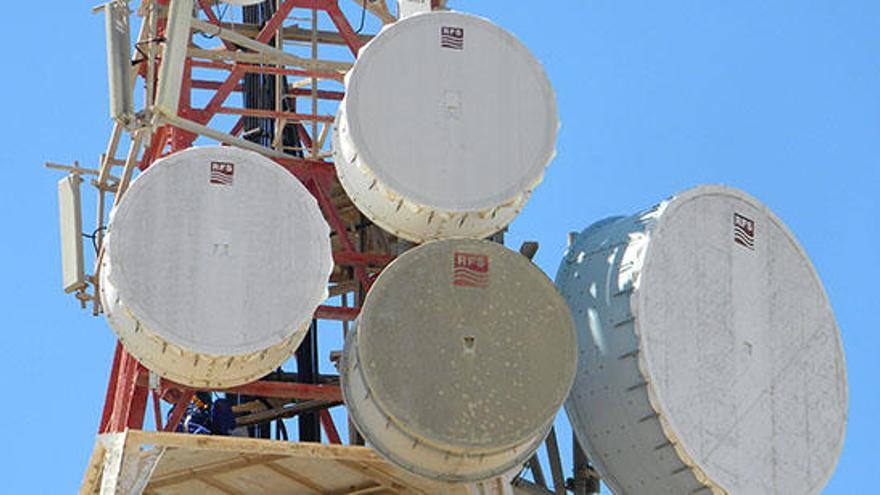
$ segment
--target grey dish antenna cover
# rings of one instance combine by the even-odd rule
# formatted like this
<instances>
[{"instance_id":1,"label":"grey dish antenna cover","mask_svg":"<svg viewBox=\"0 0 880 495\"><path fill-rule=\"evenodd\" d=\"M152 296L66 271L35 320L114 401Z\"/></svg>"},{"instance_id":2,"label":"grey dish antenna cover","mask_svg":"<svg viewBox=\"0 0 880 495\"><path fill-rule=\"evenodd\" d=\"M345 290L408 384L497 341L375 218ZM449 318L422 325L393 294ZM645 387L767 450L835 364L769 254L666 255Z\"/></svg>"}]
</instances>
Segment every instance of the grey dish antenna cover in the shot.
<instances>
[{"instance_id":1,"label":"grey dish antenna cover","mask_svg":"<svg viewBox=\"0 0 880 495\"><path fill-rule=\"evenodd\" d=\"M705 186L689 190L635 216L611 218L594 224L574 239L560 266L556 282L573 311L578 333L579 361L577 377L566 406L575 434L604 480L619 495L691 493L810 495L819 493L832 474L843 445L847 412L847 391L843 350L834 317L819 277L796 239L780 220L757 200L739 190L718 186Z\"/></svg>"},{"instance_id":2,"label":"grey dish antenna cover","mask_svg":"<svg viewBox=\"0 0 880 495\"><path fill-rule=\"evenodd\" d=\"M100 276L102 303L109 323L129 352L151 370L178 383L204 388L224 388L255 381L282 364L299 345L316 308L327 296L327 282L333 265L328 227L314 198L292 174L260 154L229 147L204 147L180 151L155 162L135 180L111 215Z\"/></svg>"},{"instance_id":3,"label":"grey dish antenna cover","mask_svg":"<svg viewBox=\"0 0 880 495\"><path fill-rule=\"evenodd\" d=\"M370 445L391 461L412 472L433 479L452 481L479 481L501 475L526 460L545 437L570 388L574 376L576 355L574 331L570 312L550 280L526 258L493 242L458 239L432 242L406 252L384 270L368 294L355 330L347 339L341 373L343 394L351 417Z\"/></svg>"},{"instance_id":4,"label":"grey dish antenna cover","mask_svg":"<svg viewBox=\"0 0 880 495\"><path fill-rule=\"evenodd\" d=\"M333 136L334 159L341 184L357 207L375 223L395 235L415 242L454 237L484 238L504 228L517 216L555 153L558 119L554 92L542 66L514 36L485 19L455 12L441 11L412 15L387 26L361 50L357 61L346 78L346 96L340 105Z\"/></svg>"}]
</instances>

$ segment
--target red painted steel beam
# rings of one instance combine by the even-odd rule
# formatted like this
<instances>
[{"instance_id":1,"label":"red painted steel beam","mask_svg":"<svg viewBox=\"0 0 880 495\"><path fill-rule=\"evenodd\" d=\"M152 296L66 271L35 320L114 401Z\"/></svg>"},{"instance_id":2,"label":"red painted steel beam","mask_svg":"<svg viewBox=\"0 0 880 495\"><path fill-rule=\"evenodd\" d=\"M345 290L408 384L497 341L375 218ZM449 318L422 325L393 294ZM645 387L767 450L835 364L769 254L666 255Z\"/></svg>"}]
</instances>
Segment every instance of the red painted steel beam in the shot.
<instances>
[{"instance_id":1,"label":"red painted steel beam","mask_svg":"<svg viewBox=\"0 0 880 495\"><path fill-rule=\"evenodd\" d=\"M326 10L330 6L335 4L337 0L291 0L295 7L299 8L308 9Z\"/></svg>"},{"instance_id":2,"label":"red painted steel beam","mask_svg":"<svg viewBox=\"0 0 880 495\"><path fill-rule=\"evenodd\" d=\"M183 388L175 401L168 421L162 431L171 432L176 430L186 411L187 407L191 401L193 396L193 391L189 389Z\"/></svg>"},{"instance_id":3,"label":"red painted steel beam","mask_svg":"<svg viewBox=\"0 0 880 495\"><path fill-rule=\"evenodd\" d=\"M361 266L384 266L391 262L394 258L394 256L363 253L357 252L346 252L334 252L333 254L335 263L338 265Z\"/></svg>"},{"instance_id":4,"label":"red painted steel beam","mask_svg":"<svg viewBox=\"0 0 880 495\"><path fill-rule=\"evenodd\" d=\"M325 305L320 305L315 312L315 318L320 319L338 321L354 321L359 314L361 308L355 307L345 307Z\"/></svg>"},{"instance_id":5,"label":"red painted steel beam","mask_svg":"<svg viewBox=\"0 0 880 495\"><path fill-rule=\"evenodd\" d=\"M192 66L190 58L185 60L184 67L184 78L181 87L178 109L178 115L187 119L192 119L196 114L192 108ZM170 139L172 152L181 150L187 148L198 136L191 132L172 126Z\"/></svg>"},{"instance_id":6,"label":"red painted steel beam","mask_svg":"<svg viewBox=\"0 0 880 495\"><path fill-rule=\"evenodd\" d=\"M331 227L335 232L343 248L343 252L354 253L358 252L348 234L347 228L327 195L324 191L320 182L313 180L305 185L310 190L317 200L326 218L329 222ZM355 267L355 276L365 291L369 290L371 283L365 270L361 267Z\"/></svg>"},{"instance_id":7,"label":"red painted steel beam","mask_svg":"<svg viewBox=\"0 0 880 495\"><path fill-rule=\"evenodd\" d=\"M120 432L138 423L138 417L142 423L143 413L137 408L145 408L147 402L141 399L138 389L138 380L141 376L142 366L129 354L123 350L119 362L119 368L112 409L107 428L108 432ZM143 394L144 400L147 395Z\"/></svg>"},{"instance_id":8,"label":"red painted steel beam","mask_svg":"<svg viewBox=\"0 0 880 495\"><path fill-rule=\"evenodd\" d=\"M341 391L339 385L319 385L290 382L258 381L246 385L222 390L224 392L253 396L305 400L318 400L330 402L342 402Z\"/></svg>"},{"instance_id":9,"label":"red painted steel beam","mask_svg":"<svg viewBox=\"0 0 880 495\"><path fill-rule=\"evenodd\" d=\"M295 124L296 131L302 144L305 148L310 149L313 147L313 143L312 138L307 130L304 126L299 123ZM296 98L290 100L291 108L294 112L297 108L297 102Z\"/></svg>"},{"instance_id":10,"label":"red painted steel beam","mask_svg":"<svg viewBox=\"0 0 880 495\"><path fill-rule=\"evenodd\" d=\"M126 427L130 429L142 430L146 413L149 391L147 387L137 385L138 379L142 376L148 380L149 371L139 363L137 363L135 374L135 384L131 400L128 416L126 420Z\"/></svg>"},{"instance_id":11,"label":"red painted steel beam","mask_svg":"<svg viewBox=\"0 0 880 495\"><path fill-rule=\"evenodd\" d=\"M338 2L334 1L327 6L326 11L329 16L355 57L357 57L360 49L363 45L359 36L354 30L339 7Z\"/></svg>"},{"instance_id":12,"label":"red painted steel beam","mask_svg":"<svg viewBox=\"0 0 880 495\"><path fill-rule=\"evenodd\" d=\"M318 98L321 99L340 101L345 97L345 93L340 91L318 90L316 93ZM288 90L288 94L305 97L311 97L312 93L311 89L293 88Z\"/></svg>"},{"instance_id":13,"label":"red painted steel beam","mask_svg":"<svg viewBox=\"0 0 880 495\"><path fill-rule=\"evenodd\" d=\"M222 83L218 81L200 80L192 80L192 86L194 89L205 90L217 90ZM325 100L340 101L344 98L345 93L340 91L317 90L317 98ZM297 88L291 88L286 92L291 95L305 97L311 97L313 92L309 89ZM243 91L244 87L240 84L233 88L235 92Z\"/></svg>"},{"instance_id":14,"label":"red painted steel beam","mask_svg":"<svg viewBox=\"0 0 880 495\"><path fill-rule=\"evenodd\" d=\"M269 157L274 161L293 174L303 182L307 182L316 178L323 180L329 180L335 177L335 170L332 163L317 160L305 159L293 157L288 158L274 157Z\"/></svg>"},{"instance_id":15,"label":"red painted steel beam","mask_svg":"<svg viewBox=\"0 0 880 495\"><path fill-rule=\"evenodd\" d=\"M117 341L116 345L109 378L101 420L99 427L99 433L104 433L108 432L109 424L113 411L118 380L121 357L124 351L121 342Z\"/></svg>"},{"instance_id":16,"label":"red painted steel beam","mask_svg":"<svg viewBox=\"0 0 880 495\"><path fill-rule=\"evenodd\" d=\"M230 130L229 134L236 137L239 137L243 131L244 123L244 118L242 117L238 119L238 120L231 130Z\"/></svg>"},{"instance_id":17,"label":"red painted steel beam","mask_svg":"<svg viewBox=\"0 0 880 495\"><path fill-rule=\"evenodd\" d=\"M161 399L159 393L155 390L151 390L151 397L153 408L154 419L155 427L157 431L163 431L163 419L161 411Z\"/></svg>"},{"instance_id":18,"label":"red painted steel beam","mask_svg":"<svg viewBox=\"0 0 880 495\"><path fill-rule=\"evenodd\" d=\"M206 106L202 113L201 123L205 124L213 118L217 111L223 104L245 73L243 68L243 64L235 64L230 75L226 79ZM286 0L264 26L256 37L256 41L262 43L267 43L272 37L296 5L296 0Z\"/></svg>"},{"instance_id":19,"label":"red painted steel beam","mask_svg":"<svg viewBox=\"0 0 880 495\"><path fill-rule=\"evenodd\" d=\"M209 22L215 25L221 26L221 22L214 13L212 9L212 5L217 3L210 0L198 0L199 5L204 12ZM221 38L222 43L224 44L227 49L233 51L237 50L236 46L230 42Z\"/></svg>"},{"instance_id":20,"label":"red painted steel beam","mask_svg":"<svg viewBox=\"0 0 880 495\"><path fill-rule=\"evenodd\" d=\"M243 63L227 63L210 60L204 60L192 59L192 67L221 70L231 72L238 70L242 71L242 76L247 73L293 76L308 78L315 77L321 79L327 79L340 81L344 81L344 74L336 72L327 72L298 69L283 68L271 66L266 66ZM210 89L215 88L219 90L225 82L213 82L213 88L205 88ZM230 91L236 90L240 90L241 86L237 81Z\"/></svg>"},{"instance_id":21,"label":"red painted steel beam","mask_svg":"<svg viewBox=\"0 0 880 495\"><path fill-rule=\"evenodd\" d=\"M107 428L107 432L123 432L127 423L128 412L130 411L131 401L135 386L134 375L134 367L135 365L129 355L124 350L120 358L118 375L113 402L112 411Z\"/></svg>"},{"instance_id":22,"label":"red painted steel beam","mask_svg":"<svg viewBox=\"0 0 880 495\"><path fill-rule=\"evenodd\" d=\"M144 171L153 162L160 157L165 147L167 146L171 130L169 125L159 127L153 135L149 144L145 150L139 168Z\"/></svg>"},{"instance_id":23,"label":"red painted steel beam","mask_svg":"<svg viewBox=\"0 0 880 495\"><path fill-rule=\"evenodd\" d=\"M319 413L320 420L325 432L328 441L332 444L340 444L342 443L337 429L331 415L327 409L322 409Z\"/></svg>"},{"instance_id":24,"label":"red painted steel beam","mask_svg":"<svg viewBox=\"0 0 880 495\"><path fill-rule=\"evenodd\" d=\"M275 119L286 119L290 121L306 121L310 122L315 121L328 123L332 123L335 118L331 115L323 115L305 114L259 109L238 108L228 107L220 107L216 113Z\"/></svg>"}]
</instances>

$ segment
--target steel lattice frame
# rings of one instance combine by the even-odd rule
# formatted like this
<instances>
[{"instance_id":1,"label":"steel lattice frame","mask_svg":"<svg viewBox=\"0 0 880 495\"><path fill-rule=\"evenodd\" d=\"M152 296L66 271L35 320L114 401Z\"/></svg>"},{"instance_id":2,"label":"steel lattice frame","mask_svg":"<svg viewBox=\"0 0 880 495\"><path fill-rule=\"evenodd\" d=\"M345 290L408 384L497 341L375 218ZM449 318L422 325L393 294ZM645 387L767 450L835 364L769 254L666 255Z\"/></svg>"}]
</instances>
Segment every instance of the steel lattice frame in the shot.
<instances>
[{"instance_id":1,"label":"steel lattice frame","mask_svg":"<svg viewBox=\"0 0 880 495\"><path fill-rule=\"evenodd\" d=\"M322 70L321 66L346 67L339 63L307 59L306 67L296 67L279 60L266 64L248 62L247 55L255 52L237 48L241 45L222 39L224 50L202 50L191 44L186 59L177 115L161 119L147 103L138 125L124 130L120 123L115 126L95 184L99 191L98 240L104 223L105 193L113 194L115 203L122 197L136 167L144 171L156 160L171 153L191 147L200 136L233 145L248 145L241 137L246 117L270 118L281 126L293 124L307 154L303 157L284 155L281 150L267 148L257 149L299 178L316 199L335 236L334 259L338 271L352 273L350 280L337 280L335 294L354 292L365 294L378 270L393 259L393 249L362 251L353 237L353 223L340 209L354 209L343 195L336 194L338 187L332 161L322 151L333 116L317 114L318 101L338 102L345 96L342 90L318 89L317 80L343 81L343 71ZM175 430L195 390L164 380L151 380L151 374L117 342L99 430L104 433L143 428L148 400L151 396L157 429ZM293 38L310 37L314 56L320 44L344 44L354 58L369 37L357 34L340 8L339 0L285 0L277 2L275 13L262 28L222 22L214 12L215 2L211 0L196 0L199 20L243 36L240 32L254 31L252 41L270 47L272 40L281 42L294 31ZM226 103L232 93L242 91L242 78L249 73L310 78L311 88L295 87L284 96L312 100L313 113L286 112L278 106L273 110L242 108ZM164 40L169 0L142 0L138 12L143 26L138 41L137 79L145 84L145 101L152 102L161 61L158 47ZM244 395L323 402L329 405L341 404L339 385L260 381L226 391ZM286 27L285 22L297 8L327 15L336 31L319 31L314 21L312 31ZM317 320L353 321L357 316L359 307L321 305L314 316ZM326 438L332 443L341 443L339 434L327 408L317 409ZM395 20L384 1L371 1L367 10L386 24ZM208 126L216 115L239 115L237 123L226 133ZM193 77L194 69L224 70L226 76L219 80ZM115 158L122 135L127 130L132 137L126 159ZM210 98L204 108L193 107L193 90L210 92ZM164 428L160 406L162 400L171 401L175 406ZM80 294L81 299L91 299L96 315L100 310L96 286L92 296ZM113 167L122 167L119 180L110 176ZM94 286L99 278L95 275L89 278ZM318 124L325 128L318 134Z\"/></svg>"},{"instance_id":2,"label":"steel lattice frame","mask_svg":"<svg viewBox=\"0 0 880 495\"><path fill-rule=\"evenodd\" d=\"M84 308L90 302L94 316L101 313L97 272L104 251L100 249L109 193L116 205L127 189L135 169L146 170L157 159L192 146L200 137L262 153L296 176L316 199L335 236L333 256L336 266L330 289L331 296L342 296L342 305L322 305L315 312L314 319L350 322L356 319L362 301L376 275L401 252L411 246L366 223L338 184L326 140L335 112L319 114L319 102L339 103L345 96L341 88L345 71L352 63L318 60L318 46L342 46L352 60L371 36L356 33L339 4L343 1L386 24L396 21L385 0L274 0L274 15L262 26L225 22L213 11L219 0L193 0L196 16L184 65L177 113L169 116L154 107L170 0L141 0L136 13L141 20L133 78L144 85L143 109L133 122L116 122L97 170L47 164L74 174L97 176L91 183L97 189L97 215L94 239L99 249L93 273L76 293ZM117 342L98 433L112 433L143 429L149 401L157 430L175 431L196 390L154 376ZM337 377L335 383L305 383L262 380L223 391L248 396L294 400L312 405L328 443L343 443L328 409L343 403ZM232 94L244 91L243 77L248 73L303 78L281 97L276 85L276 102L273 109L244 108L227 102ZM277 131L292 125L301 144L300 156L292 156L277 139L270 148L243 139L246 118L272 119ZM598 493L598 480L581 452L576 448L574 481L568 489L580 493ZM552 430L546 442L555 494L566 492L555 434ZM284 58L285 39L308 43L312 51L308 57ZM208 51L192 43L195 30L219 38L222 45ZM311 12L311 30L285 24L297 9ZM540 464L534 456L529 463L536 483L521 482L548 493ZM209 126L216 117L224 115L239 116L228 131ZM222 71L223 78L213 79L193 75L204 70ZM194 91L208 92L204 107L194 106ZM297 99L311 102L310 113L295 112ZM124 158L116 158L126 133L130 144ZM328 17L330 29L318 30L317 14ZM168 420L163 422L162 400L173 404ZM323 88L319 81L336 81L341 89ZM432 10L445 7L446 0L431 0ZM289 97L294 104L286 111L280 99ZM348 294L354 294L355 306L347 306ZM126 7L129 0L110 0Z\"/></svg>"}]
</instances>

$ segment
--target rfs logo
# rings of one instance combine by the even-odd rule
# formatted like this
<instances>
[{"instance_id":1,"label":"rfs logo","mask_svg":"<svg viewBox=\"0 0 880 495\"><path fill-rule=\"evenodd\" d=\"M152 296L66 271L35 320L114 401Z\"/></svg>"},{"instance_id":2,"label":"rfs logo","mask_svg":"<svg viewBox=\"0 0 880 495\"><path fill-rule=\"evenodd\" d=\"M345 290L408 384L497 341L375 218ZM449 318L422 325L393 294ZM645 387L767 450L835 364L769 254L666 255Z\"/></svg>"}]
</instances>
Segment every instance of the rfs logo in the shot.
<instances>
[{"instance_id":1,"label":"rfs logo","mask_svg":"<svg viewBox=\"0 0 880 495\"><path fill-rule=\"evenodd\" d=\"M450 49L461 50L464 48L464 38L465 34L463 28L446 26L442 26L441 29L441 47Z\"/></svg>"},{"instance_id":2,"label":"rfs logo","mask_svg":"<svg viewBox=\"0 0 880 495\"><path fill-rule=\"evenodd\" d=\"M453 284L457 286L481 288L487 287L489 283L489 261L488 256L484 255L461 252L455 252L453 256Z\"/></svg>"},{"instance_id":3,"label":"rfs logo","mask_svg":"<svg viewBox=\"0 0 880 495\"><path fill-rule=\"evenodd\" d=\"M210 183L214 184L227 186L232 185L234 176L234 164L226 162L211 162L210 177Z\"/></svg>"},{"instance_id":4,"label":"rfs logo","mask_svg":"<svg viewBox=\"0 0 880 495\"><path fill-rule=\"evenodd\" d=\"M739 244L749 249L754 250L755 244L755 223L752 219L734 212L734 241Z\"/></svg>"}]
</instances>

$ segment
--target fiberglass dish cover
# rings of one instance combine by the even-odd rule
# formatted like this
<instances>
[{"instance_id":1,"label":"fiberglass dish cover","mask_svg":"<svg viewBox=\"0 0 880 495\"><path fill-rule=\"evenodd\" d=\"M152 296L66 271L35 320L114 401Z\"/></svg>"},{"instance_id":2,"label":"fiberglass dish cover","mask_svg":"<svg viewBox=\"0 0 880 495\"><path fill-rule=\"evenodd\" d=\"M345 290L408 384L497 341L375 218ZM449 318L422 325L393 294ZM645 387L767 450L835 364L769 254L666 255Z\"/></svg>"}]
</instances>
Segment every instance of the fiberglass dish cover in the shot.
<instances>
[{"instance_id":1,"label":"fiberglass dish cover","mask_svg":"<svg viewBox=\"0 0 880 495\"><path fill-rule=\"evenodd\" d=\"M157 161L136 179L112 214L101 271L102 301L109 323L129 352L151 370L178 383L209 388L228 387L254 381L282 364L299 345L316 308L325 298L332 262L329 229L314 198L295 177L272 161L256 153L228 147L190 148Z\"/></svg>"},{"instance_id":2,"label":"fiberglass dish cover","mask_svg":"<svg viewBox=\"0 0 880 495\"><path fill-rule=\"evenodd\" d=\"M346 96L339 108L333 138L336 167L341 183L356 206L374 222L395 235L416 242L449 237L484 238L504 228L517 216L555 153L558 118L554 92L541 65L515 37L485 19L454 12L433 12L410 16L384 28L361 52L346 80Z\"/></svg>"},{"instance_id":3,"label":"fiberglass dish cover","mask_svg":"<svg viewBox=\"0 0 880 495\"><path fill-rule=\"evenodd\" d=\"M341 371L344 399L359 430L377 451L401 467L429 478L450 481L478 481L501 475L527 459L545 437L570 388L576 367L576 341L570 311L550 280L526 258L493 242L460 239L429 242L404 253L383 271L368 294L356 328L346 343Z\"/></svg>"},{"instance_id":4,"label":"fiberglass dish cover","mask_svg":"<svg viewBox=\"0 0 880 495\"><path fill-rule=\"evenodd\" d=\"M738 190L717 186L705 186L688 191L636 216L611 218L594 224L575 239L561 264L556 281L572 309L578 331L578 373L566 409L580 443L613 492L626 495L704 493L807 495L819 493L833 472L843 444L846 421L847 397L844 357L836 323L824 289L807 256L784 224L757 200Z\"/></svg>"}]
</instances>

